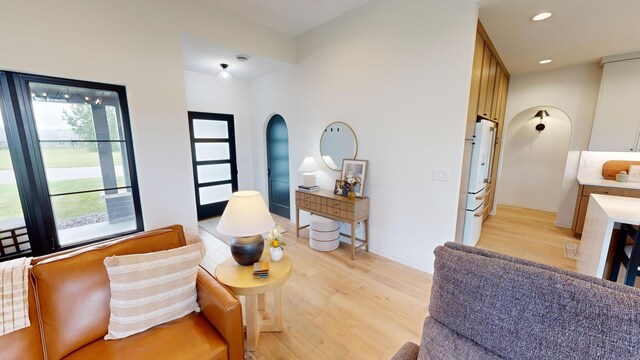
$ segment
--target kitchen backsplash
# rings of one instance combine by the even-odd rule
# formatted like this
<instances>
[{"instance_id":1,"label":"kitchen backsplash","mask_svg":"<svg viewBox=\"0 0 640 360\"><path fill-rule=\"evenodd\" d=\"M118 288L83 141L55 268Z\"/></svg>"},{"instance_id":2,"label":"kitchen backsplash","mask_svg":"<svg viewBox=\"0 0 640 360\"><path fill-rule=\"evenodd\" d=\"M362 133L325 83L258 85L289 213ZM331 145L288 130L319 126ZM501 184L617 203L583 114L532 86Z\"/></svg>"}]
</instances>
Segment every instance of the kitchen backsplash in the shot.
<instances>
[{"instance_id":1,"label":"kitchen backsplash","mask_svg":"<svg viewBox=\"0 0 640 360\"><path fill-rule=\"evenodd\" d=\"M581 179L602 179L602 167L605 162L611 160L635 160L640 161L640 152L615 152L593 151L582 151L581 153L577 177Z\"/></svg>"}]
</instances>

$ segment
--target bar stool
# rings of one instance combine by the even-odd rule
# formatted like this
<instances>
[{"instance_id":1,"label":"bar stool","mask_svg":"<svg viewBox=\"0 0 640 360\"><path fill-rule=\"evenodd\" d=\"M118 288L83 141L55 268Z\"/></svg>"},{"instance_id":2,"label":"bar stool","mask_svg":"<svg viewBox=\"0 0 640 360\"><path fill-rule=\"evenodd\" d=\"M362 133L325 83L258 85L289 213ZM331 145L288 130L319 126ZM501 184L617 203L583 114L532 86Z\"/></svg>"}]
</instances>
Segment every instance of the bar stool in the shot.
<instances>
[{"instance_id":1,"label":"bar stool","mask_svg":"<svg viewBox=\"0 0 640 360\"><path fill-rule=\"evenodd\" d=\"M640 240L640 230L628 224L621 224L620 232L618 238L611 273L610 280L616 282L617 280L621 263L625 266L627 270L625 278L625 284L633 287L637 276L640 276ZM626 245L627 237L631 237L633 240L633 245Z\"/></svg>"}]
</instances>

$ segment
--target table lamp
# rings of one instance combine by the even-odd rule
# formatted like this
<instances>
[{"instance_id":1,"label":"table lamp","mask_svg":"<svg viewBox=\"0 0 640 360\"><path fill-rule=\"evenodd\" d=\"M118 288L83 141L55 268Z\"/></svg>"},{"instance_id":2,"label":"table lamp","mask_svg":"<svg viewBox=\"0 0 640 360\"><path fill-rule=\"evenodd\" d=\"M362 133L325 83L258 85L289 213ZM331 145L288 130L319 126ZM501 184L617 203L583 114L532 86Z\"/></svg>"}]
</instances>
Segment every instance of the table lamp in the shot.
<instances>
[{"instance_id":1,"label":"table lamp","mask_svg":"<svg viewBox=\"0 0 640 360\"><path fill-rule=\"evenodd\" d=\"M312 187L317 186L316 181L316 176L315 172L319 170L319 166L313 157L305 157L302 163L298 169L298 172L303 172L303 185L306 187Z\"/></svg>"},{"instance_id":2,"label":"table lamp","mask_svg":"<svg viewBox=\"0 0 640 360\"><path fill-rule=\"evenodd\" d=\"M259 261L264 249L264 241L261 234L270 231L275 225L272 217L262 197L258 191L240 191L233 193L226 207L218 224L217 229L222 234L235 237L230 244L232 256L237 263L244 266L253 264Z\"/></svg>"}]
</instances>

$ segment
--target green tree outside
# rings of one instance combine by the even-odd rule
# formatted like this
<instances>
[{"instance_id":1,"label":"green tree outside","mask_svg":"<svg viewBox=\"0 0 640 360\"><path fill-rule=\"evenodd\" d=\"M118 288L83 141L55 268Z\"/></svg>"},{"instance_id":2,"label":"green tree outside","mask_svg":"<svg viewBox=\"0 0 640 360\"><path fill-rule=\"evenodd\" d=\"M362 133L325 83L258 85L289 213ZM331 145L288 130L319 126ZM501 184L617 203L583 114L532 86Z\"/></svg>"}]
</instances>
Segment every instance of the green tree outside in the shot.
<instances>
[{"instance_id":1,"label":"green tree outside","mask_svg":"<svg viewBox=\"0 0 640 360\"><path fill-rule=\"evenodd\" d=\"M70 112L63 108L62 118L72 129L77 136L82 140L96 140L95 128L94 127L91 104L70 104ZM105 106L109 131L109 139L119 139L116 112L115 106ZM97 144L94 142L85 142L80 145L93 153L97 151Z\"/></svg>"}]
</instances>

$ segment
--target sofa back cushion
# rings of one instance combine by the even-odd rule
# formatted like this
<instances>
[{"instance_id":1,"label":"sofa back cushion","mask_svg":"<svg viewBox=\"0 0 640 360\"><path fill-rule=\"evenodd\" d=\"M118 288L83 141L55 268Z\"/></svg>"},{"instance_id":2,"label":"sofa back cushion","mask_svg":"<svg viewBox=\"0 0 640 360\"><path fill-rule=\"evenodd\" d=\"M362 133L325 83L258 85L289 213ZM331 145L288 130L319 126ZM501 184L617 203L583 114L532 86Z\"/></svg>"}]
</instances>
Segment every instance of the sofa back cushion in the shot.
<instances>
[{"instance_id":1,"label":"sofa back cushion","mask_svg":"<svg viewBox=\"0 0 640 360\"><path fill-rule=\"evenodd\" d=\"M37 300L41 316L45 350L49 359L59 359L84 346L106 335L110 316L109 304L110 296L109 279L103 262L105 258L114 255L122 255L144 253L170 249L186 245L182 227L177 225L170 227L141 233L109 242L83 248L57 256L47 258L35 264L33 270Z\"/></svg>"},{"instance_id":2,"label":"sofa back cushion","mask_svg":"<svg viewBox=\"0 0 640 360\"><path fill-rule=\"evenodd\" d=\"M449 328L501 357L517 359L604 358L637 358L640 349L640 290L611 282L483 250L452 243L437 248L435 252L436 258L429 312L432 317Z\"/></svg>"}]
</instances>

